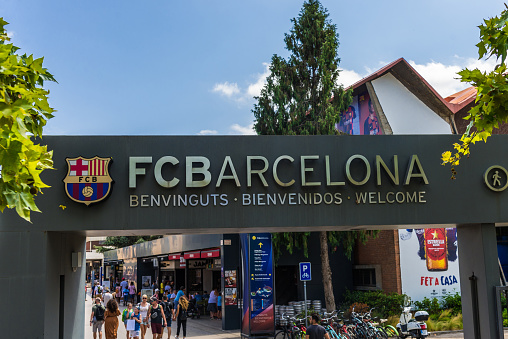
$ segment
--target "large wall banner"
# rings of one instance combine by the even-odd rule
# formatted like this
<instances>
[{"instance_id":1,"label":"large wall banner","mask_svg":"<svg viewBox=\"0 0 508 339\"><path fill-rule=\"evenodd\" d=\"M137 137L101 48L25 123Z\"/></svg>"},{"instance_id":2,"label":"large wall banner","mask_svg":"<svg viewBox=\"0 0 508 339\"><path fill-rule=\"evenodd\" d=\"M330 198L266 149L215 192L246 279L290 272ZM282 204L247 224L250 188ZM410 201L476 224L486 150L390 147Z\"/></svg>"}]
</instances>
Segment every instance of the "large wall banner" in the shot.
<instances>
[{"instance_id":1,"label":"large wall banner","mask_svg":"<svg viewBox=\"0 0 508 339\"><path fill-rule=\"evenodd\" d=\"M274 295L273 260L271 233L252 233L247 235L242 234L242 249L243 259L248 258L248 260L243 260L244 266L244 293L243 308L242 333L249 336L262 334L267 335L273 335L275 330Z\"/></svg>"},{"instance_id":2,"label":"large wall banner","mask_svg":"<svg viewBox=\"0 0 508 339\"><path fill-rule=\"evenodd\" d=\"M380 126L378 117L371 100L367 91L357 96L354 96L351 104L340 116L340 121L336 125L337 130L352 135L381 135L382 133Z\"/></svg>"},{"instance_id":3,"label":"large wall banner","mask_svg":"<svg viewBox=\"0 0 508 339\"><path fill-rule=\"evenodd\" d=\"M415 229L399 230L399 239L400 257L402 292L410 296L413 301L421 301L424 297L431 298L439 298L451 293L460 292L457 239L457 232L456 228L426 228L424 229Z\"/></svg>"}]
</instances>

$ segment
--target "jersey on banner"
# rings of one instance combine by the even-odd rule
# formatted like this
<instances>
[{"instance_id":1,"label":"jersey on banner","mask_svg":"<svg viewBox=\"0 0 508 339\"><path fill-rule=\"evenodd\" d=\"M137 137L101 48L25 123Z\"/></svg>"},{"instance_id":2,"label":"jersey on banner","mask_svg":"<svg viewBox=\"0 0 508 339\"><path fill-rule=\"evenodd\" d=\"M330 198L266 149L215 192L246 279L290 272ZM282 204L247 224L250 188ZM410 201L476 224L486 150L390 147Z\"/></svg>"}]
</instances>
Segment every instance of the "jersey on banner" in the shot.
<instances>
[{"instance_id":1,"label":"jersey on banner","mask_svg":"<svg viewBox=\"0 0 508 339\"><path fill-rule=\"evenodd\" d=\"M427 228L425 229L415 229L399 230L399 239L401 274L402 286L402 292L411 297L413 301L421 301L424 297L431 298L439 298L451 293L460 292L459 272L457 250L457 232L456 228Z\"/></svg>"}]
</instances>

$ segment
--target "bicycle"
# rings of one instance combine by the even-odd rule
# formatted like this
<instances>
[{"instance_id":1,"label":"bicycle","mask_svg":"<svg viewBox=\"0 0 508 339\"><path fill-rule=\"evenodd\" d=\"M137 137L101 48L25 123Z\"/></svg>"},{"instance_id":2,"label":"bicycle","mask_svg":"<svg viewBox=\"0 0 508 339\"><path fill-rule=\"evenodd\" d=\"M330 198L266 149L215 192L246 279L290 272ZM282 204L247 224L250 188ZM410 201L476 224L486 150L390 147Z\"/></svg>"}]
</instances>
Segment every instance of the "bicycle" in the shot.
<instances>
[{"instance_id":1,"label":"bicycle","mask_svg":"<svg viewBox=\"0 0 508 339\"><path fill-rule=\"evenodd\" d=\"M305 339L305 335L299 327L295 325L296 318L294 318L286 317L285 314L282 314L281 319L283 322L284 320L288 321L287 325L281 325L282 329L275 333L274 339Z\"/></svg>"}]
</instances>

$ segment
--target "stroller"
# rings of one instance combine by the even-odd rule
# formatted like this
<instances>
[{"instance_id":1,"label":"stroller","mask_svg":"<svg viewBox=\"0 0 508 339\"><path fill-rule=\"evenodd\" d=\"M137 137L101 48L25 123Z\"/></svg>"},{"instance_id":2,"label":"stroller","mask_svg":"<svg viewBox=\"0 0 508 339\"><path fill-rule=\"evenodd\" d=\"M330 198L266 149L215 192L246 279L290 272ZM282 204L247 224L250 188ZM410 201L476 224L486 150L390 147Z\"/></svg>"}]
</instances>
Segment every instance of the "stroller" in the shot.
<instances>
[{"instance_id":1,"label":"stroller","mask_svg":"<svg viewBox=\"0 0 508 339\"><path fill-rule=\"evenodd\" d=\"M188 316L192 318L193 320L196 316L199 319L201 315L200 313L201 313L198 306L196 305L196 301L195 299L191 299L190 301L189 299L189 305L187 311Z\"/></svg>"}]
</instances>

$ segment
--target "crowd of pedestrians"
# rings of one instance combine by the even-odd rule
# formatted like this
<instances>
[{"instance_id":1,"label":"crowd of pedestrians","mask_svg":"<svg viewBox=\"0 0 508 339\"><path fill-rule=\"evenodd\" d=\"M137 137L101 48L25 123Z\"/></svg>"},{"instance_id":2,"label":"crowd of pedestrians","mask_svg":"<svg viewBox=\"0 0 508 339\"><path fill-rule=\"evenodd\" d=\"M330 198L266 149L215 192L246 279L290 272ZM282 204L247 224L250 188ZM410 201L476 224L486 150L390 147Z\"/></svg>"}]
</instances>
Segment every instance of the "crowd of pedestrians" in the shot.
<instances>
[{"instance_id":1,"label":"crowd of pedestrians","mask_svg":"<svg viewBox=\"0 0 508 339\"><path fill-rule=\"evenodd\" d=\"M189 310L197 310L197 305L201 305L208 299L208 310L211 319L221 319L221 294L214 288L209 295L206 291L202 295L197 293L187 296L184 286L174 290L168 283L159 289L154 283L152 287L154 292L152 296L142 295L140 302L136 304L137 300L136 288L133 282L122 279L121 283L117 281L115 285L110 288L101 286L97 281L91 289L94 302L91 315L90 322L94 339L102 339L103 327L104 329L105 339L117 338L119 323L119 315L126 331L126 338L143 339L147 338L147 332L150 328L153 339L162 339L166 328L170 339L172 322L176 321L177 326L175 339L179 339L181 331L184 339L187 334L187 319L189 315ZM126 308L121 313L119 307L121 301Z\"/></svg>"}]
</instances>

